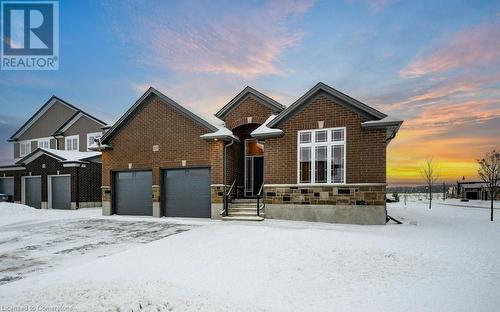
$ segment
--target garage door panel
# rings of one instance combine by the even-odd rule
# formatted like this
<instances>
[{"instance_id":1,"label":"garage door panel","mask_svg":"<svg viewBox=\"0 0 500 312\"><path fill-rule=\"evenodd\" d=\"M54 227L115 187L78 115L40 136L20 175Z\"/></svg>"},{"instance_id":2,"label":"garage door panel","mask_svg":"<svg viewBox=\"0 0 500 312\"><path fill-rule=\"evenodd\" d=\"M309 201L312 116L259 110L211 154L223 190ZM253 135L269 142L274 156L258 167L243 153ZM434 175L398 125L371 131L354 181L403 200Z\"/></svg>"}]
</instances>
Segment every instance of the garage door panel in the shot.
<instances>
[{"instance_id":1,"label":"garage door panel","mask_svg":"<svg viewBox=\"0 0 500 312\"><path fill-rule=\"evenodd\" d=\"M56 209L71 209L71 180L70 176L55 176L50 178L51 180L51 208Z\"/></svg>"},{"instance_id":2,"label":"garage door panel","mask_svg":"<svg viewBox=\"0 0 500 312\"><path fill-rule=\"evenodd\" d=\"M210 209L211 205L210 196L210 170L207 168L193 168L189 169L181 169L165 170L163 181L163 193L165 197L164 204L164 212L166 216L175 217L196 217L201 218L210 217Z\"/></svg>"},{"instance_id":3,"label":"garage door panel","mask_svg":"<svg viewBox=\"0 0 500 312\"><path fill-rule=\"evenodd\" d=\"M2 177L4 178L0 178L0 193L14 196L14 178L12 177Z\"/></svg>"},{"instance_id":4,"label":"garage door panel","mask_svg":"<svg viewBox=\"0 0 500 312\"><path fill-rule=\"evenodd\" d=\"M119 172L115 173L115 213L123 215L143 215L152 216L152 175L151 171L134 171L132 172Z\"/></svg>"},{"instance_id":5,"label":"garage door panel","mask_svg":"<svg viewBox=\"0 0 500 312\"><path fill-rule=\"evenodd\" d=\"M39 177L27 177L23 179L24 181L24 190L25 204L32 207L40 209L41 207L41 178Z\"/></svg>"}]
</instances>

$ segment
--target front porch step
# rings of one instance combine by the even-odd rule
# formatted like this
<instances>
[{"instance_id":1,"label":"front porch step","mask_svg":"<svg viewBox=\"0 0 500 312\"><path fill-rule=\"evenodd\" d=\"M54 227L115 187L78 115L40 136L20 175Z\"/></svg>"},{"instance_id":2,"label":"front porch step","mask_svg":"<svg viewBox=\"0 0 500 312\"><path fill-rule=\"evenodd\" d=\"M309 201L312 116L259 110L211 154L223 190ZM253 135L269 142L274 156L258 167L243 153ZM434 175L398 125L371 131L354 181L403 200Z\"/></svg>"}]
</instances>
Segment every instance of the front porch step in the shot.
<instances>
[{"instance_id":1,"label":"front porch step","mask_svg":"<svg viewBox=\"0 0 500 312\"><path fill-rule=\"evenodd\" d=\"M234 216L222 217L222 220L225 221L263 221L264 219L264 218L259 216L253 215L255 216Z\"/></svg>"},{"instance_id":2,"label":"front porch step","mask_svg":"<svg viewBox=\"0 0 500 312\"><path fill-rule=\"evenodd\" d=\"M239 206L231 205L230 203L229 208L229 212L234 211L252 211L256 213L257 208L255 204L255 206L247 207L249 206Z\"/></svg>"},{"instance_id":3,"label":"front porch step","mask_svg":"<svg viewBox=\"0 0 500 312\"><path fill-rule=\"evenodd\" d=\"M257 214L255 210L249 211L233 211L229 210L229 216L256 216ZM263 217L265 216L265 213L261 211L259 215Z\"/></svg>"},{"instance_id":4,"label":"front porch step","mask_svg":"<svg viewBox=\"0 0 500 312\"><path fill-rule=\"evenodd\" d=\"M232 203L249 203L256 204L257 200L258 199L252 198L234 198L233 200L232 198Z\"/></svg>"}]
</instances>

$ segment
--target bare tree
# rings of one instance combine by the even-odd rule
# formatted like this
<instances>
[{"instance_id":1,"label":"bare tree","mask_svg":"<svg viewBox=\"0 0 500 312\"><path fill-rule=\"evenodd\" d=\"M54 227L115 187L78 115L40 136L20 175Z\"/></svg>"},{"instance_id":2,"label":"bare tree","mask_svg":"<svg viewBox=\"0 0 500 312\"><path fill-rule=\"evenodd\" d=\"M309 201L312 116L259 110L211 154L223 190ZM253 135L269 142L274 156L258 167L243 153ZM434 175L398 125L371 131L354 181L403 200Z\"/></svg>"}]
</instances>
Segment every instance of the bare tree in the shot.
<instances>
[{"instance_id":1,"label":"bare tree","mask_svg":"<svg viewBox=\"0 0 500 312\"><path fill-rule=\"evenodd\" d=\"M426 160L421 170L422 170L422 174L425 179L426 184L428 189L429 201L429 208L430 210L432 206L432 202L433 186L438 178L438 174L436 168L435 163L433 163L433 158Z\"/></svg>"},{"instance_id":2,"label":"bare tree","mask_svg":"<svg viewBox=\"0 0 500 312\"><path fill-rule=\"evenodd\" d=\"M480 168L479 167L478 173L481 179L487 184L487 188L490 192L491 210L491 214L490 221L494 221L493 210L494 212L494 201L496 197L500 191L500 152L493 150L490 152L486 153L485 157L478 160Z\"/></svg>"}]
</instances>

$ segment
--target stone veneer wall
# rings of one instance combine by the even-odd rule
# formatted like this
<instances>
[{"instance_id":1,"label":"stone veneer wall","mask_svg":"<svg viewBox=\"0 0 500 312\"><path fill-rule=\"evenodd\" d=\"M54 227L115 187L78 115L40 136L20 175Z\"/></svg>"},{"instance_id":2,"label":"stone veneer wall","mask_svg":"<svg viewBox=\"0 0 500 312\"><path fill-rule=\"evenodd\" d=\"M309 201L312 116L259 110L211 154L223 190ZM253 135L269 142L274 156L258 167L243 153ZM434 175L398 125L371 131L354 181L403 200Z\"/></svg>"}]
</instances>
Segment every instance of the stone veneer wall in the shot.
<instances>
[{"instance_id":1,"label":"stone veneer wall","mask_svg":"<svg viewBox=\"0 0 500 312\"><path fill-rule=\"evenodd\" d=\"M362 184L358 185L332 186L322 186L276 185L264 185L264 196L266 204L276 204L329 205L368 205L385 206L385 194L386 186L379 184Z\"/></svg>"}]
</instances>

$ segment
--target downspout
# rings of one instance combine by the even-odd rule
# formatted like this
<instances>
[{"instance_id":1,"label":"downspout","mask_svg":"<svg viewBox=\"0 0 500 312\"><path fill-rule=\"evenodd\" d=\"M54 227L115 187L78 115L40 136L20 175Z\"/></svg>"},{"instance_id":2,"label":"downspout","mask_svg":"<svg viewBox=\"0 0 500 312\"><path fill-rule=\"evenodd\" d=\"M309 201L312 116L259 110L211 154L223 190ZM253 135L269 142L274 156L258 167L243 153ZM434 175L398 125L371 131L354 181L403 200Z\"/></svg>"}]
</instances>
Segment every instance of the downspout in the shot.
<instances>
[{"instance_id":1,"label":"downspout","mask_svg":"<svg viewBox=\"0 0 500 312\"><path fill-rule=\"evenodd\" d=\"M233 145L234 144L234 140L232 138L231 143L230 143L224 146L224 156L223 154L224 160L223 158L224 165L223 163L224 169L224 194L224 208L223 206L225 216L228 216L228 210L227 191L227 148Z\"/></svg>"},{"instance_id":2,"label":"downspout","mask_svg":"<svg viewBox=\"0 0 500 312\"><path fill-rule=\"evenodd\" d=\"M79 209L80 189L79 187L80 181L79 182L80 176L80 170L81 164L79 164L77 168L76 166L77 173L76 171L76 209Z\"/></svg>"}]
</instances>

